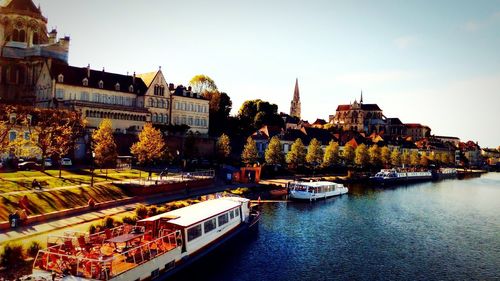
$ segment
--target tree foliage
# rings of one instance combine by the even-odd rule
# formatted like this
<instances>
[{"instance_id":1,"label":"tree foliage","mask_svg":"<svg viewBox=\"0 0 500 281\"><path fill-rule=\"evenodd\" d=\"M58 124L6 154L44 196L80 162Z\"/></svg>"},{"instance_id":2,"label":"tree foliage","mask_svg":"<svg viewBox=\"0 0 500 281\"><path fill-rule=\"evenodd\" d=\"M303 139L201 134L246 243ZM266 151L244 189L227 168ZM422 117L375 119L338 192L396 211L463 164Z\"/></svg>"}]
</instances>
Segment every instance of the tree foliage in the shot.
<instances>
[{"instance_id":1,"label":"tree foliage","mask_svg":"<svg viewBox=\"0 0 500 281\"><path fill-rule=\"evenodd\" d=\"M375 144L368 148L369 163L373 166L379 166L381 163L382 165L381 156L381 149Z\"/></svg>"},{"instance_id":2,"label":"tree foliage","mask_svg":"<svg viewBox=\"0 0 500 281\"><path fill-rule=\"evenodd\" d=\"M385 146L380 149L380 161L383 166L388 166L391 162L391 153L390 149L386 146Z\"/></svg>"},{"instance_id":3,"label":"tree foliage","mask_svg":"<svg viewBox=\"0 0 500 281\"><path fill-rule=\"evenodd\" d=\"M248 137L241 156L242 160L242 162L248 165L252 164L256 162L258 158L258 153L257 149L256 144L252 137Z\"/></svg>"},{"instance_id":4,"label":"tree foliage","mask_svg":"<svg viewBox=\"0 0 500 281\"><path fill-rule=\"evenodd\" d=\"M320 165L322 164L324 154L322 149L321 147L321 143L315 138L313 138L310 142L307 150L306 161L309 164L313 166Z\"/></svg>"},{"instance_id":5,"label":"tree foliage","mask_svg":"<svg viewBox=\"0 0 500 281\"><path fill-rule=\"evenodd\" d=\"M213 92L217 91L217 87L213 79L206 75L200 74L195 76L190 80L189 84L192 88L195 93L205 94L207 92Z\"/></svg>"},{"instance_id":6,"label":"tree foliage","mask_svg":"<svg viewBox=\"0 0 500 281\"><path fill-rule=\"evenodd\" d=\"M390 157L390 161L392 165L393 166L397 167L401 166L401 155L398 149L395 148L391 153Z\"/></svg>"},{"instance_id":7,"label":"tree foliage","mask_svg":"<svg viewBox=\"0 0 500 281\"><path fill-rule=\"evenodd\" d=\"M274 136L275 137L272 137L267 148L265 152L265 160L267 164L271 165L275 165L283 163L284 156L281 150L281 143L278 137Z\"/></svg>"},{"instance_id":8,"label":"tree foliage","mask_svg":"<svg viewBox=\"0 0 500 281\"><path fill-rule=\"evenodd\" d=\"M138 142L134 143L131 148L131 153L137 158L139 165L150 165L159 160L163 158L165 154L165 149L166 145L161 133L158 129L153 128L152 123L146 123L143 129L139 135L139 139Z\"/></svg>"},{"instance_id":9,"label":"tree foliage","mask_svg":"<svg viewBox=\"0 0 500 281\"><path fill-rule=\"evenodd\" d=\"M408 151L404 151L402 154L401 159L401 164L407 166L411 164L410 157L410 155Z\"/></svg>"},{"instance_id":10,"label":"tree foliage","mask_svg":"<svg viewBox=\"0 0 500 281\"><path fill-rule=\"evenodd\" d=\"M349 166L354 164L355 153L354 149L351 144L347 143L344 147L342 155L346 165Z\"/></svg>"},{"instance_id":11,"label":"tree foliage","mask_svg":"<svg viewBox=\"0 0 500 281\"><path fill-rule=\"evenodd\" d=\"M217 91L207 91L203 93L203 96L209 100L209 117L210 121L209 128L209 134L212 136L218 136L227 128L229 115L232 108L232 102L229 96L225 93L221 93Z\"/></svg>"},{"instance_id":12,"label":"tree foliage","mask_svg":"<svg viewBox=\"0 0 500 281\"><path fill-rule=\"evenodd\" d=\"M276 104L272 104L268 102L259 99L255 100L248 100L244 102L240 109L238 113L238 118L243 121L243 124L248 124L251 130L255 130L260 128L264 125L276 126L283 127L283 119L279 116L278 111L278 107Z\"/></svg>"},{"instance_id":13,"label":"tree foliage","mask_svg":"<svg viewBox=\"0 0 500 281\"><path fill-rule=\"evenodd\" d=\"M355 158L354 160L355 164L361 167L362 167L366 166L369 162L369 157L367 149L365 144L359 144L355 150Z\"/></svg>"},{"instance_id":14,"label":"tree foliage","mask_svg":"<svg viewBox=\"0 0 500 281\"><path fill-rule=\"evenodd\" d=\"M415 167L419 165L420 161L420 156L417 150L413 150L410 155L410 165Z\"/></svg>"},{"instance_id":15,"label":"tree foliage","mask_svg":"<svg viewBox=\"0 0 500 281\"><path fill-rule=\"evenodd\" d=\"M95 154L94 159L95 163L100 167L107 167L116 163L116 159L118 155L117 150L117 146L113 134L112 121L109 119L103 119L99 125L98 129L93 132L92 137L92 149Z\"/></svg>"},{"instance_id":16,"label":"tree foliage","mask_svg":"<svg viewBox=\"0 0 500 281\"><path fill-rule=\"evenodd\" d=\"M300 138L297 138L292 145L290 150L286 155L286 162L292 166L293 167L297 167L304 164L306 156L305 146Z\"/></svg>"},{"instance_id":17,"label":"tree foliage","mask_svg":"<svg viewBox=\"0 0 500 281\"><path fill-rule=\"evenodd\" d=\"M232 148L231 149L230 138L225 134L223 134L218 138L217 143L217 154L220 160L221 159L222 160L227 159L230 155Z\"/></svg>"},{"instance_id":18,"label":"tree foliage","mask_svg":"<svg viewBox=\"0 0 500 281\"><path fill-rule=\"evenodd\" d=\"M333 141L330 141L328 146L326 147L323 159L323 165L326 167L333 165L339 164L339 144L336 142L332 140Z\"/></svg>"}]
</instances>

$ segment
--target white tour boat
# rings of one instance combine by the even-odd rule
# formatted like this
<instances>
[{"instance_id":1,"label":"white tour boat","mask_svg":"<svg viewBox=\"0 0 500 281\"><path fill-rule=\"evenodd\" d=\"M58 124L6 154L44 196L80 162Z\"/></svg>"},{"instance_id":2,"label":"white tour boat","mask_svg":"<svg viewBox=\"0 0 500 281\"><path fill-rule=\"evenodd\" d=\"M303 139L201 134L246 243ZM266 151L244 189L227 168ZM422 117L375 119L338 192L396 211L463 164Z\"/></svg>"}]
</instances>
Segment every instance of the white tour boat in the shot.
<instances>
[{"instance_id":1,"label":"white tour boat","mask_svg":"<svg viewBox=\"0 0 500 281\"><path fill-rule=\"evenodd\" d=\"M432 180L432 171L408 171L396 169L383 169L374 175L375 176L370 177L370 181L375 184L382 185L386 185L402 183Z\"/></svg>"},{"instance_id":2,"label":"white tour boat","mask_svg":"<svg viewBox=\"0 0 500 281\"><path fill-rule=\"evenodd\" d=\"M326 181L322 181L300 182L296 181L288 183L289 195L291 199L306 200L311 200L322 199L330 197L344 194L348 192L348 188L338 183L330 182Z\"/></svg>"},{"instance_id":3,"label":"white tour boat","mask_svg":"<svg viewBox=\"0 0 500 281\"><path fill-rule=\"evenodd\" d=\"M164 279L215 249L237 234L256 226L260 218L260 213L252 208L249 199L232 197L227 197L207 201L144 219L137 222L135 226L126 225L94 234L80 233L76 232L66 233L48 245L48 249L40 250L33 264L33 277L37 280L51 280L56 277L61 280L137 280Z\"/></svg>"}]
</instances>

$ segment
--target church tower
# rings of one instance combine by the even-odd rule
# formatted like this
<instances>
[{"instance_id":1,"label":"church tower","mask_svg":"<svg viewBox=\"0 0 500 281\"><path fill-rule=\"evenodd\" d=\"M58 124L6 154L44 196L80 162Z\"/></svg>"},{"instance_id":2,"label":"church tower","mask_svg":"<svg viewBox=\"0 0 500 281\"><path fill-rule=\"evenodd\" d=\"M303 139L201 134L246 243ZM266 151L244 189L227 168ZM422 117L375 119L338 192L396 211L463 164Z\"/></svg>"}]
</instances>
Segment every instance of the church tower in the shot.
<instances>
[{"instance_id":1,"label":"church tower","mask_svg":"<svg viewBox=\"0 0 500 281\"><path fill-rule=\"evenodd\" d=\"M298 82L298 78L296 78L293 100L291 102L290 112L290 116L298 117L300 120L301 116L301 107L299 91Z\"/></svg>"}]
</instances>

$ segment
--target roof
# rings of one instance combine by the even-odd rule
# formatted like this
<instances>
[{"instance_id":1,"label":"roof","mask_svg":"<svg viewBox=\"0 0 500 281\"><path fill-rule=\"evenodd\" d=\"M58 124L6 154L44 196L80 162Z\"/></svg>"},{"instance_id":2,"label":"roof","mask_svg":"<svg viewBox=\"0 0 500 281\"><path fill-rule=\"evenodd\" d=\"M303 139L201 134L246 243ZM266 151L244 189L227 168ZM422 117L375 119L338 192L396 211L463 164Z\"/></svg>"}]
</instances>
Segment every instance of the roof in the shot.
<instances>
[{"instance_id":1,"label":"roof","mask_svg":"<svg viewBox=\"0 0 500 281\"><path fill-rule=\"evenodd\" d=\"M323 144L326 145L333 139L333 136L330 131L329 131L325 129L310 127L304 127L300 130L311 139L315 138Z\"/></svg>"},{"instance_id":2,"label":"roof","mask_svg":"<svg viewBox=\"0 0 500 281\"><path fill-rule=\"evenodd\" d=\"M41 15L41 12L35 5L31 0L13 0L8 3L9 1L7 0L8 5L2 5L5 7L9 9L17 10L30 11L28 12L36 13ZM2 4L0 1L0 6L1 8Z\"/></svg>"},{"instance_id":3,"label":"roof","mask_svg":"<svg viewBox=\"0 0 500 281\"><path fill-rule=\"evenodd\" d=\"M87 77L88 71L88 67L77 67L61 64L52 64L50 71L52 78L57 80L57 77L61 74L64 76L62 84L78 86L83 87L83 79L88 78L88 88L99 88L99 81L103 80L103 89L112 91L116 91L115 86L118 82L120 85L120 92L129 93L129 86L133 85L135 94L142 95L147 91L147 87L140 77L136 77L135 79L131 76L100 71L90 69L90 77Z\"/></svg>"},{"instance_id":4,"label":"roof","mask_svg":"<svg viewBox=\"0 0 500 281\"><path fill-rule=\"evenodd\" d=\"M145 219L150 221L162 218L173 218L168 222L170 223L184 227L190 226L206 219L217 215L226 211L237 207L248 201L248 199L240 198L234 198L231 197L227 198L221 198L202 202L182 208L165 213L152 217Z\"/></svg>"},{"instance_id":5,"label":"roof","mask_svg":"<svg viewBox=\"0 0 500 281\"><path fill-rule=\"evenodd\" d=\"M371 111L382 111L377 104L360 104L360 106L362 110ZM338 105L336 112L337 111L345 111L350 110L352 109L352 105Z\"/></svg>"},{"instance_id":6,"label":"roof","mask_svg":"<svg viewBox=\"0 0 500 281\"><path fill-rule=\"evenodd\" d=\"M137 74L136 76L141 78L147 87L149 87L158 73L158 71L154 71L156 72L150 72L141 74Z\"/></svg>"},{"instance_id":7,"label":"roof","mask_svg":"<svg viewBox=\"0 0 500 281\"><path fill-rule=\"evenodd\" d=\"M328 185L337 185L337 183L326 181L315 181L309 182L303 181L305 182L297 182L294 184L299 184L305 186L314 187L318 187Z\"/></svg>"},{"instance_id":8,"label":"roof","mask_svg":"<svg viewBox=\"0 0 500 281\"><path fill-rule=\"evenodd\" d=\"M321 119L317 118L315 122L314 121L313 125L325 125L327 122L323 119Z\"/></svg>"},{"instance_id":9,"label":"roof","mask_svg":"<svg viewBox=\"0 0 500 281\"><path fill-rule=\"evenodd\" d=\"M209 100L200 94L192 92L187 89L182 85L178 85L173 92L172 95L177 96L196 99Z\"/></svg>"}]
</instances>

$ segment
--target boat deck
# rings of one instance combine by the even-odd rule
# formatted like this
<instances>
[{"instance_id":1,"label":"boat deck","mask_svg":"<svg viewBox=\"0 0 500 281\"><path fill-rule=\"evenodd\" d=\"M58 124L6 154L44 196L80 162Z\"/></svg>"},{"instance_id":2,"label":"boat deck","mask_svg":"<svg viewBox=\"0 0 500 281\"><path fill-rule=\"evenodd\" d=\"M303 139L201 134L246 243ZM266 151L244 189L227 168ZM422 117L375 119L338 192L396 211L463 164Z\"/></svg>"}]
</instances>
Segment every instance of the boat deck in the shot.
<instances>
[{"instance_id":1,"label":"boat deck","mask_svg":"<svg viewBox=\"0 0 500 281\"><path fill-rule=\"evenodd\" d=\"M170 251L178 247L177 242L179 232L169 232L163 231L157 238L153 238L152 233L145 232L143 227L134 227L126 225L91 235L84 235L80 233L66 233L62 236L57 237L56 242L51 245L46 249L40 251L35 260L34 265L34 269L52 272L63 275L71 275L89 279L104 280L108 280L141 264Z\"/></svg>"}]
</instances>

